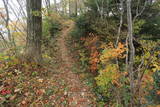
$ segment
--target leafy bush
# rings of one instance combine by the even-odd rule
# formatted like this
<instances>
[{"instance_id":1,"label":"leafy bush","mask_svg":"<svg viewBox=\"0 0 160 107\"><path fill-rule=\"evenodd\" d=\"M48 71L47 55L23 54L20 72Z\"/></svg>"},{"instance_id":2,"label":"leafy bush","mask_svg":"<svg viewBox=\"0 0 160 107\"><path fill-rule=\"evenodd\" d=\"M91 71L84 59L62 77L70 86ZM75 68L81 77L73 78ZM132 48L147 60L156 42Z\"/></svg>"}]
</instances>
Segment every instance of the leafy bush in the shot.
<instances>
[{"instance_id":1,"label":"leafy bush","mask_svg":"<svg viewBox=\"0 0 160 107\"><path fill-rule=\"evenodd\" d=\"M147 96L147 98L150 104L160 104L159 97L160 99L160 71L156 71L153 75L154 82L153 87L153 88L154 89L150 90L149 94L150 92L150 96Z\"/></svg>"},{"instance_id":2,"label":"leafy bush","mask_svg":"<svg viewBox=\"0 0 160 107\"><path fill-rule=\"evenodd\" d=\"M153 38L155 38L160 39L159 35L160 37L159 33L160 31L159 27L160 29L160 20L159 22L160 18L159 16L157 17L155 17L151 19L145 21L147 22L143 25L143 29L141 31L142 34L153 35L152 39Z\"/></svg>"},{"instance_id":3,"label":"leafy bush","mask_svg":"<svg viewBox=\"0 0 160 107\"><path fill-rule=\"evenodd\" d=\"M50 16L46 16L43 20L43 37L46 38L53 38L61 29L63 20L62 19L59 15L51 13L51 15Z\"/></svg>"},{"instance_id":4,"label":"leafy bush","mask_svg":"<svg viewBox=\"0 0 160 107\"><path fill-rule=\"evenodd\" d=\"M124 50L126 50L124 45L120 43L119 42L118 48L114 48L113 44L111 43L107 44L109 45L103 45L104 49L101 54L100 57L100 64L101 66L99 70L99 74L95 79L97 84L99 88L98 88L99 90L98 91L105 97L109 99L113 99L110 101L108 100L107 102L111 104L112 107L116 102L117 101L117 97L121 97L123 98L121 94L119 93L122 93L124 89L122 82L123 81L127 81L123 78L125 74L126 76L126 72L123 72L119 71L118 67L116 63L116 58L120 58L120 59L124 57L125 55L122 54L126 51ZM123 101L122 98L121 100ZM124 98L125 100L125 97Z\"/></svg>"},{"instance_id":5,"label":"leafy bush","mask_svg":"<svg viewBox=\"0 0 160 107\"><path fill-rule=\"evenodd\" d=\"M91 32L90 23L86 16L85 15L81 15L79 16L75 19L76 25L75 29L73 29L75 30L71 32L71 34L74 38L78 39L82 37L86 37L88 34L89 33Z\"/></svg>"},{"instance_id":6,"label":"leafy bush","mask_svg":"<svg viewBox=\"0 0 160 107\"><path fill-rule=\"evenodd\" d=\"M91 35L88 34L93 33L97 35L101 38L107 40L105 39L111 40L115 39L115 36L117 33L116 34L117 30L117 26L115 21L109 18L108 19L104 18L106 19L102 19L98 17L92 18L91 16L84 14L85 15L80 15L76 20L76 27L74 31L72 33L73 36L78 39L79 38L83 37L87 37Z\"/></svg>"},{"instance_id":7,"label":"leafy bush","mask_svg":"<svg viewBox=\"0 0 160 107\"><path fill-rule=\"evenodd\" d=\"M53 53L53 49L55 46L53 45L55 41L54 39L57 34L58 36L58 34L62 28L63 20L61 16L56 14L50 13L50 14L49 16L45 16L43 20L43 34L42 39L43 45L41 46L43 46L42 50L43 54L47 55L48 56L53 56L54 52Z\"/></svg>"},{"instance_id":8,"label":"leafy bush","mask_svg":"<svg viewBox=\"0 0 160 107\"><path fill-rule=\"evenodd\" d=\"M143 34L144 38L146 38L150 40L156 40L160 39L160 34L159 36L160 28L160 16L157 14L160 10L160 1L157 0L157 1L153 3L153 4L146 8L144 12L142 17L140 19L146 20L145 21L145 23L143 25L141 31L140 29L140 34Z\"/></svg>"},{"instance_id":9,"label":"leafy bush","mask_svg":"<svg viewBox=\"0 0 160 107\"><path fill-rule=\"evenodd\" d=\"M108 39L113 40L115 37L117 30L116 31L117 27L117 26L114 20L107 18L109 19L101 19L97 18L97 19L92 20L92 24L91 28L93 32L100 36L100 37L104 39Z\"/></svg>"}]
</instances>

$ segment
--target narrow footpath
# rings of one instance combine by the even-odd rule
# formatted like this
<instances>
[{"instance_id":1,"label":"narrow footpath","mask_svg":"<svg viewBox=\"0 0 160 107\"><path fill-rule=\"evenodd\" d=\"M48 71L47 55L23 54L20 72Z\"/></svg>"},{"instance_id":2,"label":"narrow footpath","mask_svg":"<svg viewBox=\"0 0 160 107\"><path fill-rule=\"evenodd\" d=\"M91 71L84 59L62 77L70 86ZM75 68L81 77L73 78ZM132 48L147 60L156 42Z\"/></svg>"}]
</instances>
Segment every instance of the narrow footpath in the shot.
<instances>
[{"instance_id":1,"label":"narrow footpath","mask_svg":"<svg viewBox=\"0 0 160 107\"><path fill-rule=\"evenodd\" d=\"M72 70L74 69L72 69L75 62L74 61L72 58L72 55L69 54L69 51L67 45L67 41L66 41L69 35L69 34L74 27L74 22L72 21L67 21L66 23L66 27L64 27L62 31L60 36L57 37L57 45L59 49L57 50L59 54L56 59L58 59L62 61L57 61L57 63L60 63L58 68L60 68L56 70L60 73L58 73L55 75L54 75L53 79L56 79L56 81L62 81L57 84L58 86L59 87L64 88L59 93L55 94L55 97L58 97L63 96L62 98L54 98L58 100L56 100L55 107L94 107L96 106L94 102L95 102L94 99L95 98L93 93L91 92L90 88L86 85L84 83L81 79L78 74L75 74Z\"/></svg>"}]
</instances>

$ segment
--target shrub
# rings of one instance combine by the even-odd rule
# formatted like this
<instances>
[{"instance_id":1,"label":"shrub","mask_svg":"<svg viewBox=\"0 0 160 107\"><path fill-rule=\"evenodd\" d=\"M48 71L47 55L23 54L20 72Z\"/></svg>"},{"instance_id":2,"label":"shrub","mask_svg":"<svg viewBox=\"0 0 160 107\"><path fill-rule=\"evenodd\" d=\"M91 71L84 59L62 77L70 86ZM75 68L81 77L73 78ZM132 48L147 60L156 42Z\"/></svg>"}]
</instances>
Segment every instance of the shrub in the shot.
<instances>
[{"instance_id":1,"label":"shrub","mask_svg":"<svg viewBox=\"0 0 160 107\"><path fill-rule=\"evenodd\" d=\"M92 26L91 27L92 31L98 35L100 35L100 37L104 39L108 39L113 40L117 34L117 29L116 31L117 27L116 24L114 20L107 18L109 19L105 19L95 18L96 19L92 20Z\"/></svg>"},{"instance_id":2,"label":"shrub","mask_svg":"<svg viewBox=\"0 0 160 107\"><path fill-rule=\"evenodd\" d=\"M75 30L71 32L72 37L76 38L77 39L81 38L82 37L86 37L87 36L90 31L91 33L90 23L86 16L85 15L81 15L79 16L75 19L76 25L75 29L73 29Z\"/></svg>"},{"instance_id":3,"label":"shrub","mask_svg":"<svg viewBox=\"0 0 160 107\"><path fill-rule=\"evenodd\" d=\"M44 39L45 37L52 38L61 30L62 26L63 20L60 15L52 13L48 14L50 15L44 17L43 22L43 35Z\"/></svg>"},{"instance_id":4,"label":"shrub","mask_svg":"<svg viewBox=\"0 0 160 107\"><path fill-rule=\"evenodd\" d=\"M85 15L80 15L76 20L76 31L75 29L73 33L72 31L72 34L75 38L88 37L90 33L93 33L97 35L101 38L105 40L108 39L108 40L112 40L116 38L115 36L117 35L117 26L115 20L114 20L110 18L109 18L105 19L107 18L102 19L98 17L92 18L91 16L84 14Z\"/></svg>"},{"instance_id":5,"label":"shrub","mask_svg":"<svg viewBox=\"0 0 160 107\"><path fill-rule=\"evenodd\" d=\"M120 100L123 101L124 101L124 99L127 101L126 99L127 99L126 97L122 97L124 95L121 95L122 93L128 89L129 88L123 87L128 85L121 84L127 80L123 77L128 73L120 71L117 64L116 63L116 58L120 58L120 59L125 57L126 56L122 54L126 51L124 50L126 50L124 45L120 43L119 42L118 48L114 48L113 44L111 43L107 44L109 45L103 45L101 46L105 48L104 49L101 54L100 57L100 64L101 66L99 70L99 74L95 79L98 87L98 92L101 93L102 96L108 99L112 99L109 101L110 100L106 100L107 105L108 104L112 104L109 106L114 106L117 100L118 101L117 97L120 97L125 98Z\"/></svg>"},{"instance_id":6,"label":"shrub","mask_svg":"<svg viewBox=\"0 0 160 107\"><path fill-rule=\"evenodd\" d=\"M62 17L56 14L50 13L50 15L44 17L43 22L43 33L42 40L43 38L42 42L43 40L43 45L45 49L43 50L48 50L49 52L51 47L52 48L53 46L52 41L53 43L53 38L57 35L62 28L63 19L61 18ZM49 46L50 48L48 48Z\"/></svg>"}]
</instances>

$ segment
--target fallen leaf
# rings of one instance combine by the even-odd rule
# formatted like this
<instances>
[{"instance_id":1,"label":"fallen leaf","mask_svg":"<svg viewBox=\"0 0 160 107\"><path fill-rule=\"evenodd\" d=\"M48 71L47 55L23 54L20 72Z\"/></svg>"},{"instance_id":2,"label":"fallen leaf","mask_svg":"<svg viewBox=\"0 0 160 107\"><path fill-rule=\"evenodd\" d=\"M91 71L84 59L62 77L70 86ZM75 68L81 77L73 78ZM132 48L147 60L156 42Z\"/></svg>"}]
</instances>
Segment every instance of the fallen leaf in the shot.
<instances>
[{"instance_id":1,"label":"fallen leaf","mask_svg":"<svg viewBox=\"0 0 160 107\"><path fill-rule=\"evenodd\" d=\"M0 98L0 102L6 101L5 100L5 98L1 97Z\"/></svg>"},{"instance_id":2,"label":"fallen leaf","mask_svg":"<svg viewBox=\"0 0 160 107\"><path fill-rule=\"evenodd\" d=\"M42 95L46 93L45 90L46 89L39 89L41 90L37 90L36 93L38 95Z\"/></svg>"},{"instance_id":3,"label":"fallen leaf","mask_svg":"<svg viewBox=\"0 0 160 107\"><path fill-rule=\"evenodd\" d=\"M43 79L38 79L37 81L41 83L43 82Z\"/></svg>"},{"instance_id":4,"label":"fallen leaf","mask_svg":"<svg viewBox=\"0 0 160 107\"><path fill-rule=\"evenodd\" d=\"M15 99L17 95L15 94L14 96L10 97L10 100L14 100Z\"/></svg>"},{"instance_id":5,"label":"fallen leaf","mask_svg":"<svg viewBox=\"0 0 160 107\"><path fill-rule=\"evenodd\" d=\"M20 103L24 105L28 103L24 100Z\"/></svg>"},{"instance_id":6,"label":"fallen leaf","mask_svg":"<svg viewBox=\"0 0 160 107\"><path fill-rule=\"evenodd\" d=\"M69 94L65 91L64 94L65 95Z\"/></svg>"},{"instance_id":7,"label":"fallen leaf","mask_svg":"<svg viewBox=\"0 0 160 107\"><path fill-rule=\"evenodd\" d=\"M21 89L15 89L14 92L17 93L21 91Z\"/></svg>"},{"instance_id":8,"label":"fallen leaf","mask_svg":"<svg viewBox=\"0 0 160 107\"><path fill-rule=\"evenodd\" d=\"M158 90L157 93L157 95L160 95L160 90Z\"/></svg>"},{"instance_id":9,"label":"fallen leaf","mask_svg":"<svg viewBox=\"0 0 160 107\"><path fill-rule=\"evenodd\" d=\"M27 97L28 97L30 93L28 92L27 91L24 95Z\"/></svg>"}]
</instances>

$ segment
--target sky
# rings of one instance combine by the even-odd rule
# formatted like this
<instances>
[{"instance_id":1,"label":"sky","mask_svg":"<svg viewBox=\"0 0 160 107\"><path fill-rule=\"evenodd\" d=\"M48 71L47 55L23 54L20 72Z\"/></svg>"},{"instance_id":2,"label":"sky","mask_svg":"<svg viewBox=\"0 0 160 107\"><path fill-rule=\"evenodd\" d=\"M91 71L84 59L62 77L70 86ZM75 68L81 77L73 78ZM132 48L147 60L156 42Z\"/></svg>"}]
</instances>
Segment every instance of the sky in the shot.
<instances>
[{"instance_id":1,"label":"sky","mask_svg":"<svg viewBox=\"0 0 160 107\"><path fill-rule=\"evenodd\" d=\"M18 18L20 18L21 22L25 22L26 21L22 19L23 16L19 14L20 10L21 10L19 4L18 5L17 0L9 0L9 13L10 19L11 21L9 22L13 21L11 22L17 21ZM6 30L1 30L1 29L5 29L5 26L4 26L0 24L0 31L0 32L4 33L2 32L6 32ZM18 0L23 3L20 4L23 5L23 8L26 13L25 9L25 6L26 4L22 2L26 0ZM4 1L0 0L0 8L4 8L3 2ZM52 4L54 0L51 0L51 2ZM58 1L60 0L56 0ZM17 14L17 18L16 16Z\"/></svg>"},{"instance_id":2,"label":"sky","mask_svg":"<svg viewBox=\"0 0 160 107\"><path fill-rule=\"evenodd\" d=\"M15 10L18 10L19 9L19 6L17 2L17 0L9 0L9 3L12 6L12 8L14 8ZM15 20L16 19L16 17L11 9L9 9L10 17L12 20ZM2 0L0 0L0 8L4 8L3 1ZM54 0L50 0L52 4L54 2ZM25 1L25 0L20 0L20 1ZM25 8L25 4L24 4L24 8ZM44 0L42 0L44 2ZM59 1L59 0L56 0ZM44 3L43 3L44 4ZM44 6L44 5L43 6Z\"/></svg>"},{"instance_id":3,"label":"sky","mask_svg":"<svg viewBox=\"0 0 160 107\"><path fill-rule=\"evenodd\" d=\"M19 7L18 2L17 4L17 0L9 0L9 3L12 7L12 9L13 7L16 12ZM9 13L10 17L12 20L16 19L16 15L15 17L13 10L12 12L11 8L9 8ZM3 2L4 1L0 0L0 8L4 8Z\"/></svg>"}]
</instances>

